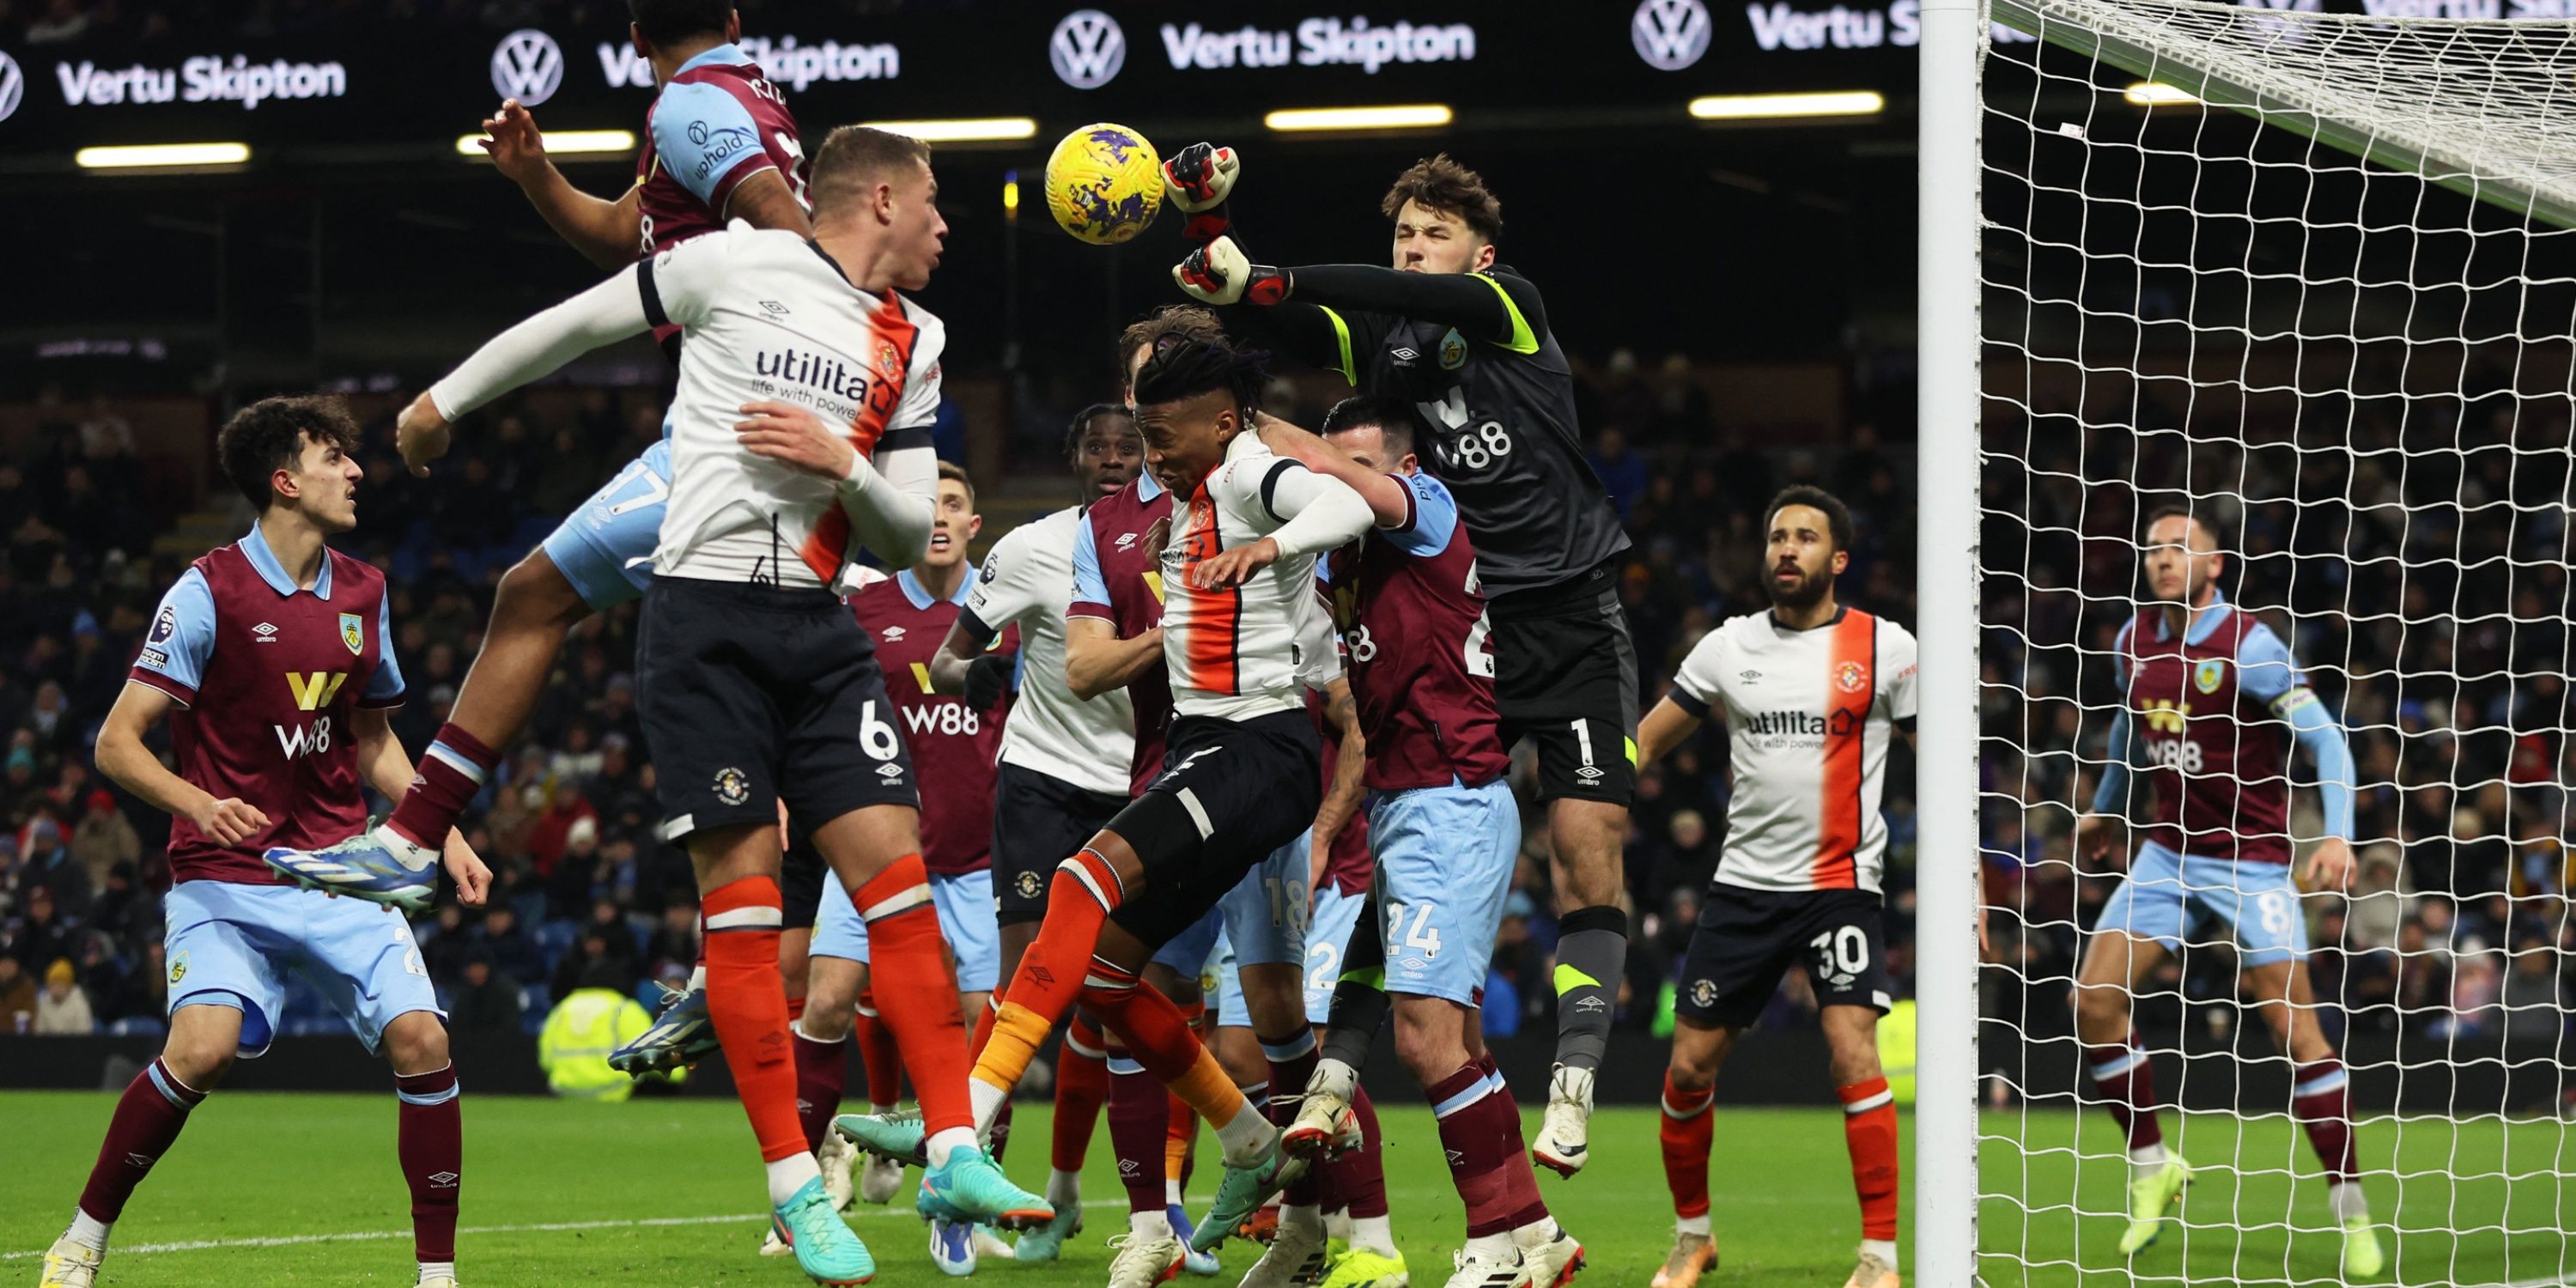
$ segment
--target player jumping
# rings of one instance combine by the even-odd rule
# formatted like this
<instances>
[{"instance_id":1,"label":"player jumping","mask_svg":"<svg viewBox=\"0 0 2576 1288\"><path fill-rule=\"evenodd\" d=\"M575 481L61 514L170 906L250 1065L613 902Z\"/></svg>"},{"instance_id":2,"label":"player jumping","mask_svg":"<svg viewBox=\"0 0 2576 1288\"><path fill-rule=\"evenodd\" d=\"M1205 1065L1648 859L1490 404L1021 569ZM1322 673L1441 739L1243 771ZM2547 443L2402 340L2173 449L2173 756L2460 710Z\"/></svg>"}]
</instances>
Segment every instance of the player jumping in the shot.
<instances>
[{"instance_id":1,"label":"player jumping","mask_svg":"<svg viewBox=\"0 0 2576 1288\"><path fill-rule=\"evenodd\" d=\"M694 239L505 332L429 392L441 423L590 349L674 322L686 330L673 413L673 488L644 608L638 660L643 719L654 747L665 833L688 848L702 893L711 1019L766 1159L776 1222L805 1271L825 1283L861 1283L875 1263L839 1216L803 1140L777 956L781 914L779 805L801 821L867 923L877 974L908 983L876 995L924 1110L929 1168L915 1203L924 1216L1021 1226L1053 1219L1044 1200L1013 1187L981 1147L965 1083L966 1037L922 859L914 773L866 633L830 590L859 544L898 564L918 560L931 538L937 475L927 429L938 405L941 323L895 293L926 284L946 236L926 146L880 130L846 126L830 134L813 161L814 239L743 228Z\"/></svg>"},{"instance_id":2,"label":"player jumping","mask_svg":"<svg viewBox=\"0 0 2576 1288\"><path fill-rule=\"evenodd\" d=\"M1283 350L1343 376L1361 391L1414 403L1429 434L1423 465L1452 490L1476 545L1491 618L1496 696L1504 745L1537 744L1541 800L1547 807L1560 931L1555 976L1559 1030L1557 1064L1533 1157L1567 1176L1587 1162L1587 1121L1626 955L1626 917L1620 905L1637 713L1637 663L1615 581L1628 542L1605 492L1583 456L1571 374L1535 286L1495 260L1501 207L1478 174L1441 155L1404 171L1381 202L1394 227L1393 266L1327 265L1284 269L1251 263L1216 213L1236 178L1233 152L1194 144L1166 165L1174 201L1195 214L1190 235L1214 238L1173 269L1181 289L1206 303L1254 305L1239 316ZM1325 1054L1359 1066L1387 1007L1363 982L1381 946L1373 923L1362 928L1340 989L1360 994L1337 1006Z\"/></svg>"},{"instance_id":3,"label":"player jumping","mask_svg":"<svg viewBox=\"0 0 2576 1288\"><path fill-rule=\"evenodd\" d=\"M1431 1100L1455 1186L1467 1208L1466 1245L1457 1255L1449 1288L1559 1288L1583 1267L1583 1248L1551 1218L1522 1147L1520 1114L1473 1019L1520 847L1519 808L1505 779L1510 764L1499 734L1477 553L1448 488L1420 468L1413 408L1397 398L1360 396L1335 406L1322 423L1326 449L1285 426L1265 425L1264 438L1362 490L1377 524L1363 541L1332 553L1327 565L1333 607L1364 735L1378 901L1390 944L1383 991L1393 998L1397 1052ZM1328 1059L1314 1079L1328 1094L1309 1097L1290 1135L1290 1148L1313 1148L1343 1129L1331 1116L1357 1099L1357 1070Z\"/></svg>"},{"instance_id":4,"label":"player jumping","mask_svg":"<svg viewBox=\"0 0 2576 1288\"><path fill-rule=\"evenodd\" d=\"M1833 583L1849 562L1853 525L1842 502L1817 487L1785 489L1767 507L1765 556L1770 612L1730 619L1695 645L1641 729L1641 764L1660 758L1712 717L1726 728L1732 781L1724 849L1680 969L1674 1041L1663 1094L1661 1146L1678 1222L1675 1243L1652 1288L1689 1288L1717 1265L1708 1192L1714 1082L1740 1031L1757 1018L1793 962L1804 969L1818 998L1861 1214L1862 1242L1847 1288L1898 1288L1898 1115L1877 1053L1877 1024L1892 1002L1883 949L1882 873L1888 828L1880 810L1888 748L1899 729L1911 740L1917 704L1916 641L1900 626L1838 602Z\"/></svg>"},{"instance_id":5,"label":"player jumping","mask_svg":"<svg viewBox=\"0 0 2576 1288\"><path fill-rule=\"evenodd\" d=\"M2096 923L2073 990L2078 1036L2094 1088L2126 1136L2134 1172L2121 1254L2130 1256L2157 1240L2165 1214L2193 1176L2189 1164L2163 1144L2150 1059L2130 1031L2129 999L2137 983L2183 945L2188 931L2215 918L2239 940L2240 985L2295 1068L2293 1110L2323 1167L2333 1217L2343 1231L2343 1269L2353 1277L2377 1276L2385 1261L2359 1177L2346 1071L2319 1025L2288 827L2290 788L2284 730L2314 757L2326 832L2308 858L2307 887L2340 892L2351 882L2354 767L2344 732L2312 690L2286 645L2260 621L2230 605L2216 585L2228 562L2209 523L2178 506L2150 516L2142 554L2153 602L2122 628L2117 645L2125 701L2112 720L2105 771L2076 835L2076 853L2089 861L2124 849L2134 782L2143 778L2151 803L2143 841Z\"/></svg>"},{"instance_id":6,"label":"player jumping","mask_svg":"<svg viewBox=\"0 0 2576 1288\"><path fill-rule=\"evenodd\" d=\"M294 887L261 861L269 844L309 845L364 824L366 784L393 795L410 779L410 765L387 721L404 696L382 573L363 561L329 550L326 539L355 525L358 428L335 400L271 397L236 413L217 436L220 464L259 516L250 534L195 561L163 598L147 640L96 741L100 770L172 819L168 905L169 1033L162 1052L123 1092L69 1229L46 1253L41 1288L91 1288L128 1198L237 1059L263 1055L279 1028L290 973L313 982L366 1045L391 1060L399 1099L398 1158L411 1194L419 1288L453 1288L462 1138L459 1088L436 995L406 921L392 910ZM467 907L483 903L490 872L452 830L444 834L443 861ZM164 717L171 719L176 773L144 745L144 732Z\"/></svg>"}]
</instances>

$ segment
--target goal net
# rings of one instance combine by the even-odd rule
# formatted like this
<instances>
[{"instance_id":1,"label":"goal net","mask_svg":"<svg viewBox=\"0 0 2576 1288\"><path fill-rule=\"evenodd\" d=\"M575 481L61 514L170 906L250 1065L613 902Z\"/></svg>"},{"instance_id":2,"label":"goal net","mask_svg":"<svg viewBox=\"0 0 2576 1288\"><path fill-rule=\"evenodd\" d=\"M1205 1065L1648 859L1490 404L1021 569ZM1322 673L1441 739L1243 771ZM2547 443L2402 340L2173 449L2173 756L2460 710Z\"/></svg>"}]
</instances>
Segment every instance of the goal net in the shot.
<instances>
[{"instance_id":1,"label":"goal net","mask_svg":"<svg viewBox=\"0 0 2576 1288\"><path fill-rule=\"evenodd\" d=\"M1980 967L1977 1274L1988 1284L2225 1283L2557 1284L2576 1281L2576 1145L2567 1128L2571 956L2570 657L2571 347L2576 311L2576 24L2311 13L2180 0L1993 0L1978 84L1982 361L1977 823L1992 950ZM2203 609L2178 641L2166 637L2141 532L2162 506L2186 507L2224 555L2213 584L2237 620ZM2105 914L2176 948L2091 1004L2113 1008L2112 1041L2070 1001ZM2336 733L2349 749L2351 890L2310 889L2307 862L2343 812L2316 759ZM2077 826L2121 752L2109 739L2124 706L2143 769L2114 777L2108 808L2135 822L2097 857L2079 848ZM2133 1181L2164 1177L2162 1158L2187 1160L2193 1181L2132 1256ZM2275 649L2286 646L2328 728L2304 734ZM2331 1053L2285 1050L2274 1022L2312 1023ZM2282 949L2303 940L2312 1001L2280 978ZM2186 798L2180 833L2151 830L2160 790Z\"/></svg>"}]
</instances>

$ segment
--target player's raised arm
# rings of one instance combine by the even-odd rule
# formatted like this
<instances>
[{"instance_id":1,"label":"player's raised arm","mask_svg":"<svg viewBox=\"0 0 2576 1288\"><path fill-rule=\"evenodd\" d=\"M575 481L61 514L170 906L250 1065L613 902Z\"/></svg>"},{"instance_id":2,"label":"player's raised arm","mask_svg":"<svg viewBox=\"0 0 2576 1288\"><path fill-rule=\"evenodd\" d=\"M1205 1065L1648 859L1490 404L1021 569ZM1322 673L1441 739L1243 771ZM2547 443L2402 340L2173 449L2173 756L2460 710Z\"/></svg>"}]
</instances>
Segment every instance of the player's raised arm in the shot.
<instances>
[{"instance_id":1,"label":"player's raised arm","mask_svg":"<svg viewBox=\"0 0 2576 1288\"><path fill-rule=\"evenodd\" d=\"M756 227L791 231L804 238L813 235L807 211L776 163L758 143L760 127L740 100L712 83L694 82L670 84L660 94L651 118L656 153L668 171L722 220L743 219Z\"/></svg>"},{"instance_id":2,"label":"player's raised arm","mask_svg":"<svg viewBox=\"0 0 2576 1288\"><path fill-rule=\"evenodd\" d=\"M481 123L487 137L478 143L500 172L519 186L549 227L592 263L610 270L634 261L641 243L640 185L632 185L616 200L603 199L579 190L555 167L545 152L542 135L527 108L513 99L504 101L494 115Z\"/></svg>"},{"instance_id":3,"label":"player's raised arm","mask_svg":"<svg viewBox=\"0 0 2576 1288\"><path fill-rule=\"evenodd\" d=\"M428 463L448 451L452 422L504 393L554 371L581 354L642 333L667 316L673 282L656 282L657 266L680 265L680 272L665 275L685 279L695 259L717 259L720 251L697 249L722 242L722 235L711 235L683 248L634 265L578 295L518 323L491 340L409 404L397 421L397 446L414 475L427 476Z\"/></svg>"},{"instance_id":4,"label":"player's raised arm","mask_svg":"<svg viewBox=\"0 0 2576 1288\"><path fill-rule=\"evenodd\" d=\"M1362 465L1321 436L1262 412L1254 413L1254 422L1264 444L1278 455L1299 461L1318 474L1328 475L1348 485L1368 503L1378 527L1398 527L1410 522L1414 508L1404 485L1392 476Z\"/></svg>"},{"instance_id":5,"label":"player's raised arm","mask_svg":"<svg viewBox=\"0 0 2576 1288\"><path fill-rule=\"evenodd\" d=\"M1352 487L1332 477L1312 471L1293 459L1280 458L1257 481L1229 486L1259 486L1262 506L1283 523L1272 534L1257 541L1225 549L1197 563L1189 572L1193 583L1205 589L1239 585L1278 559L1315 555L1353 541L1368 531L1374 520L1370 505Z\"/></svg>"},{"instance_id":6,"label":"player's raised arm","mask_svg":"<svg viewBox=\"0 0 2576 1288\"><path fill-rule=\"evenodd\" d=\"M1114 624L1105 618L1074 616L1067 619L1066 671L1068 689L1086 701L1122 688L1164 659L1163 629L1159 626L1131 638L1119 638Z\"/></svg>"}]
</instances>

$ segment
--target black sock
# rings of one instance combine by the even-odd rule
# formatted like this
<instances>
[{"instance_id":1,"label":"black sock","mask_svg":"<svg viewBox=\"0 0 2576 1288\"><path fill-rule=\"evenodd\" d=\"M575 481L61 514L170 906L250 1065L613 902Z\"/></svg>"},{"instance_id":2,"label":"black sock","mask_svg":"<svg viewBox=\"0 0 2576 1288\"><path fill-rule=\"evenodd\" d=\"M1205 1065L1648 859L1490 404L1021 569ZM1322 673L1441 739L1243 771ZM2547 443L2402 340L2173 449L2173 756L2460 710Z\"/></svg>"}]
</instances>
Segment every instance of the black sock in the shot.
<instances>
[{"instance_id":1,"label":"black sock","mask_svg":"<svg viewBox=\"0 0 2576 1288\"><path fill-rule=\"evenodd\" d=\"M1341 1061L1356 1070L1363 1067L1370 1050L1392 1007L1384 988L1383 914L1379 898L1373 888L1367 904L1344 949L1344 968L1334 990L1327 1030L1322 1043L1322 1057Z\"/></svg>"}]
</instances>

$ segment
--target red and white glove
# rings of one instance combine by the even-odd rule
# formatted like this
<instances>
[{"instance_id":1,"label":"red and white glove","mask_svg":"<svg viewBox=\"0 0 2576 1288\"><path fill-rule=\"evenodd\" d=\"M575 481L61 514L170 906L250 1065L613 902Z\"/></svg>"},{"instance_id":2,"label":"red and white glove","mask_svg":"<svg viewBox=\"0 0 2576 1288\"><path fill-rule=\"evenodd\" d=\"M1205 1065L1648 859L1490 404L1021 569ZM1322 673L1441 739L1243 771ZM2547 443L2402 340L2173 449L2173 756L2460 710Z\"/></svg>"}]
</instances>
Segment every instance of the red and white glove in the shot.
<instances>
[{"instance_id":1,"label":"red and white glove","mask_svg":"<svg viewBox=\"0 0 2576 1288\"><path fill-rule=\"evenodd\" d=\"M1199 142L1184 148L1163 162L1162 170L1166 186L1166 199L1182 211L1194 214L1211 209L1226 200L1239 172L1239 159L1233 149Z\"/></svg>"},{"instance_id":2,"label":"red and white glove","mask_svg":"<svg viewBox=\"0 0 2576 1288\"><path fill-rule=\"evenodd\" d=\"M1191 253L1171 271L1174 281L1185 293L1207 304L1226 305L1241 302L1262 305L1278 304L1288 296L1291 283L1289 276L1275 267L1252 264L1231 237L1220 237Z\"/></svg>"}]
</instances>

